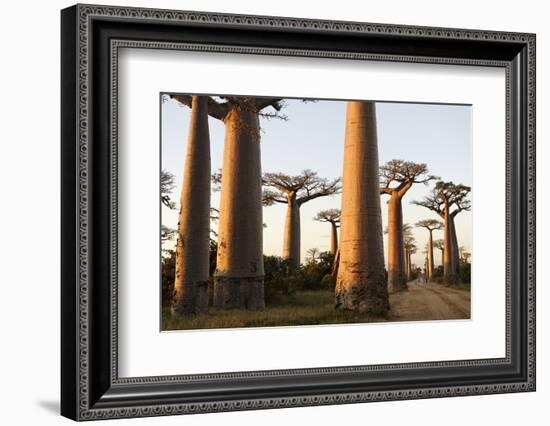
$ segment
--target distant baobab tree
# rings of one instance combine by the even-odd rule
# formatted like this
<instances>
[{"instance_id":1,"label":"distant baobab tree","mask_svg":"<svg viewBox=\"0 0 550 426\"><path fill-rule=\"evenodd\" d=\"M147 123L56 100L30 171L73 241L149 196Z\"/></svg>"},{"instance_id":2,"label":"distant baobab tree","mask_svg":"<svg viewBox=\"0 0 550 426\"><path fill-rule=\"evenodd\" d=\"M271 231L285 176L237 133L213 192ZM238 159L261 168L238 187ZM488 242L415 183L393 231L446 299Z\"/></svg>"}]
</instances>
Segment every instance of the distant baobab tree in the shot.
<instances>
[{"instance_id":1,"label":"distant baobab tree","mask_svg":"<svg viewBox=\"0 0 550 426\"><path fill-rule=\"evenodd\" d=\"M402 226L403 232L403 239L405 259L405 273L408 281L412 280L412 264L411 262L412 254L416 253L417 250L416 241L412 234L412 226L406 223Z\"/></svg>"},{"instance_id":2,"label":"distant baobab tree","mask_svg":"<svg viewBox=\"0 0 550 426\"><path fill-rule=\"evenodd\" d=\"M261 309L265 307L264 294L263 237L260 138L260 116L285 118L278 113L283 107L282 99L258 97L203 97L204 109L207 115L223 122L225 126L224 154L222 172L217 256L214 289L214 306L224 309L236 308L249 309ZM204 169L196 171L202 175L208 173L208 180L195 187L197 192L203 191L205 197L210 195L210 165L205 162ZM171 98L186 106L191 106L195 96L179 95L171 95ZM203 207L198 214L209 220L209 205L205 212ZM271 107L275 112L265 111ZM199 257L194 253L195 262Z\"/></svg>"},{"instance_id":3,"label":"distant baobab tree","mask_svg":"<svg viewBox=\"0 0 550 426\"><path fill-rule=\"evenodd\" d=\"M443 239L433 240L433 247L440 250L441 252L441 264L443 267L444 263L444 241Z\"/></svg>"},{"instance_id":4,"label":"distant baobab tree","mask_svg":"<svg viewBox=\"0 0 550 426\"><path fill-rule=\"evenodd\" d=\"M175 209L175 203L172 201L171 196L172 191L175 189L175 176L168 171L163 169L160 175L160 185L161 203L170 209Z\"/></svg>"},{"instance_id":5,"label":"distant baobab tree","mask_svg":"<svg viewBox=\"0 0 550 426\"><path fill-rule=\"evenodd\" d=\"M330 223L331 227L331 233L330 252L334 260L338 247L338 237L337 230L340 225L340 219L341 213L340 209L329 209L327 210L323 210L318 212L314 219L316 221Z\"/></svg>"},{"instance_id":6,"label":"distant baobab tree","mask_svg":"<svg viewBox=\"0 0 550 426\"><path fill-rule=\"evenodd\" d=\"M161 225L161 242L164 243L168 241L172 240L176 233L176 230L168 227L164 225Z\"/></svg>"},{"instance_id":7,"label":"distant baobab tree","mask_svg":"<svg viewBox=\"0 0 550 426\"><path fill-rule=\"evenodd\" d=\"M307 258L310 262L315 263L317 260L320 254L320 252L318 248L311 248L307 250Z\"/></svg>"},{"instance_id":8,"label":"distant baobab tree","mask_svg":"<svg viewBox=\"0 0 550 426\"><path fill-rule=\"evenodd\" d=\"M338 193L341 189L341 178L330 180L319 177L316 172L309 170L304 170L300 175L292 176L281 173L265 173L263 177L263 185L269 189L264 190L263 199L265 205L271 205L275 203L287 204L283 248L283 258L288 259L291 272L297 270L300 264L300 208L303 204L316 198L328 196Z\"/></svg>"},{"instance_id":9,"label":"distant baobab tree","mask_svg":"<svg viewBox=\"0 0 550 426\"><path fill-rule=\"evenodd\" d=\"M403 225L402 200L409 189L416 183L426 184L437 177L428 174L427 164L393 159L380 167L380 194L386 194L390 196L387 202L388 206L388 284L390 291L397 291L407 289L407 277L405 273L404 244L402 231Z\"/></svg>"},{"instance_id":10,"label":"distant baobab tree","mask_svg":"<svg viewBox=\"0 0 550 426\"><path fill-rule=\"evenodd\" d=\"M375 316L383 316L389 311L389 299L384 261L382 223L379 192L378 157L378 145L376 127L376 108L374 102L351 101L347 103L344 150L341 215L341 228L338 265L335 292L335 308L363 312Z\"/></svg>"},{"instance_id":11,"label":"distant baobab tree","mask_svg":"<svg viewBox=\"0 0 550 426\"><path fill-rule=\"evenodd\" d=\"M427 266L427 279L430 280L432 279L434 267L433 246L433 231L442 229L443 225L440 221L433 219L427 219L417 222L416 225L418 227L422 227L428 230L427 256L428 261Z\"/></svg>"},{"instance_id":12,"label":"distant baobab tree","mask_svg":"<svg viewBox=\"0 0 550 426\"><path fill-rule=\"evenodd\" d=\"M413 203L427 208L438 214L444 220L444 268L445 282L452 285L458 283L459 279L459 256L458 245L454 220L457 215L463 211L469 211L471 207L470 201L467 198L472 188L467 186L450 182L438 181L433 190L432 194L419 201L413 201Z\"/></svg>"},{"instance_id":13,"label":"distant baobab tree","mask_svg":"<svg viewBox=\"0 0 550 426\"><path fill-rule=\"evenodd\" d=\"M467 252L465 247L464 246L460 246L459 249L459 256L460 263L464 264L469 262L469 259L471 255L471 253Z\"/></svg>"},{"instance_id":14,"label":"distant baobab tree","mask_svg":"<svg viewBox=\"0 0 550 426\"><path fill-rule=\"evenodd\" d=\"M166 170L161 170L160 179L160 183L161 203L170 209L175 209L175 204L171 198L171 194L175 187L174 176L173 174ZM161 243L163 244L168 241L173 239L177 231L164 225L161 225Z\"/></svg>"}]
</instances>

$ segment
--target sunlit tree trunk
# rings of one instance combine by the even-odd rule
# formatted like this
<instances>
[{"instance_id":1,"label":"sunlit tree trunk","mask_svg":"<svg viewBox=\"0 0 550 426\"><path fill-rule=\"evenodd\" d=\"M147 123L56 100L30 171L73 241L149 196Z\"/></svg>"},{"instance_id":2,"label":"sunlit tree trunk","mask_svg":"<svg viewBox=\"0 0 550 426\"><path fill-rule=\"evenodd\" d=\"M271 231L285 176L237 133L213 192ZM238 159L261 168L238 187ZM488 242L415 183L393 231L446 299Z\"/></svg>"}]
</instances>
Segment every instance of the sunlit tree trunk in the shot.
<instances>
[{"instance_id":1,"label":"sunlit tree trunk","mask_svg":"<svg viewBox=\"0 0 550 426\"><path fill-rule=\"evenodd\" d=\"M222 174L217 259L215 276L214 305L224 309L236 308L253 309L261 309L265 308L264 297L264 286L262 201L261 166L260 148L259 119L256 112L233 108L224 119L225 129L224 156Z\"/></svg>"},{"instance_id":2,"label":"sunlit tree trunk","mask_svg":"<svg viewBox=\"0 0 550 426\"><path fill-rule=\"evenodd\" d=\"M427 268L427 280L431 280L433 276L434 267L433 248L433 231L430 229L428 229L429 233L428 246L427 261L427 265L426 270Z\"/></svg>"},{"instance_id":3,"label":"sunlit tree trunk","mask_svg":"<svg viewBox=\"0 0 550 426\"><path fill-rule=\"evenodd\" d=\"M174 291L172 302L172 314L190 314L205 313L208 309L209 255L210 209L210 177L211 173L210 156L210 145L208 123L208 109L207 98L193 95L192 102L191 115L183 181L180 199L180 208L176 251Z\"/></svg>"},{"instance_id":4,"label":"sunlit tree trunk","mask_svg":"<svg viewBox=\"0 0 550 426\"><path fill-rule=\"evenodd\" d=\"M405 262L403 236L403 224L401 198L395 191L388 201L388 287L391 292L403 290L407 288L407 276L405 270Z\"/></svg>"},{"instance_id":5,"label":"sunlit tree trunk","mask_svg":"<svg viewBox=\"0 0 550 426\"><path fill-rule=\"evenodd\" d=\"M288 194L287 212L286 213L283 249L283 257L289 261L289 266L291 271L295 271L299 268L300 262L300 206L296 200L296 194Z\"/></svg>"},{"instance_id":6,"label":"sunlit tree trunk","mask_svg":"<svg viewBox=\"0 0 550 426\"><path fill-rule=\"evenodd\" d=\"M332 222L331 223L331 237L330 248L330 252L334 259L338 248L338 236L337 227L336 223Z\"/></svg>"},{"instance_id":7,"label":"sunlit tree trunk","mask_svg":"<svg viewBox=\"0 0 550 426\"><path fill-rule=\"evenodd\" d=\"M369 313L373 315L384 315L389 309L388 293L384 266L382 228L379 188L379 172L375 104L371 102L358 102L354 101L347 104L346 125L344 151L343 184L341 217L340 256L335 293L335 308Z\"/></svg>"}]
</instances>

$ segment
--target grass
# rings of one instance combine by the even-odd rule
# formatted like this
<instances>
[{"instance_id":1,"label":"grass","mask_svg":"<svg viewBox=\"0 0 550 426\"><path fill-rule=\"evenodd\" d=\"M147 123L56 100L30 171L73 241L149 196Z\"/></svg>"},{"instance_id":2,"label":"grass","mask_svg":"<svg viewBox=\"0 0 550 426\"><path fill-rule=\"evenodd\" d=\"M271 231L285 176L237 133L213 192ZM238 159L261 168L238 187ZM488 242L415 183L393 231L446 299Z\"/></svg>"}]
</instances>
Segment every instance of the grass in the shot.
<instances>
[{"instance_id":1,"label":"grass","mask_svg":"<svg viewBox=\"0 0 550 426\"><path fill-rule=\"evenodd\" d=\"M300 291L286 297L275 305L267 306L263 311L233 310L223 310L211 308L208 314L176 318L172 317L168 307L163 308L162 317L162 330L206 329L213 328L232 328L307 325L355 323L373 322L383 320L379 318L371 318L367 315L348 311L338 311L334 309L334 293L330 291Z\"/></svg>"}]
</instances>

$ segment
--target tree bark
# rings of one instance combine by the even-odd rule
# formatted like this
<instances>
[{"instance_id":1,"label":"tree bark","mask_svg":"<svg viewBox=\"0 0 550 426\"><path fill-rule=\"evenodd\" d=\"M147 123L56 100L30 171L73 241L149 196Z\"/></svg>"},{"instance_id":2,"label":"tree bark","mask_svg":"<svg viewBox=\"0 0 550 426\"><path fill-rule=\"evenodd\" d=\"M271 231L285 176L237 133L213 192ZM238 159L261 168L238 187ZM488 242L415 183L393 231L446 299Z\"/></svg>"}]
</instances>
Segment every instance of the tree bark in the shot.
<instances>
[{"instance_id":1,"label":"tree bark","mask_svg":"<svg viewBox=\"0 0 550 426\"><path fill-rule=\"evenodd\" d=\"M283 248L283 257L289 261L289 267L292 272L296 271L300 265L300 205L297 203L295 194L289 194L288 199L285 226Z\"/></svg>"},{"instance_id":2,"label":"tree bark","mask_svg":"<svg viewBox=\"0 0 550 426\"><path fill-rule=\"evenodd\" d=\"M433 276L434 267L433 248L433 233L432 229L428 229L429 233L428 247L427 266L427 280L431 280Z\"/></svg>"},{"instance_id":3,"label":"tree bark","mask_svg":"<svg viewBox=\"0 0 550 426\"><path fill-rule=\"evenodd\" d=\"M338 240L337 227L336 223L332 222L331 223L331 237L330 248L330 252L334 259L338 248Z\"/></svg>"},{"instance_id":4,"label":"tree bark","mask_svg":"<svg viewBox=\"0 0 550 426\"><path fill-rule=\"evenodd\" d=\"M342 204L341 213L340 257L335 292L335 308L363 312L376 316L385 315L389 309L389 302L383 252L382 226L379 189L379 172L375 104L371 102L354 102L347 102L346 125L344 151Z\"/></svg>"},{"instance_id":5,"label":"tree bark","mask_svg":"<svg viewBox=\"0 0 550 426\"><path fill-rule=\"evenodd\" d=\"M210 209L210 179L211 171L207 97L193 96L191 110L191 115L182 188L180 198L180 208L176 251L174 291L172 301L172 313L176 315L205 313L208 309L209 255Z\"/></svg>"},{"instance_id":6,"label":"tree bark","mask_svg":"<svg viewBox=\"0 0 550 426\"><path fill-rule=\"evenodd\" d=\"M224 155L222 173L217 258L214 292L214 306L225 309L237 308L255 310L265 308L264 294L263 235L260 139L259 118L256 112L233 108L224 119L225 127Z\"/></svg>"},{"instance_id":7,"label":"tree bark","mask_svg":"<svg viewBox=\"0 0 550 426\"><path fill-rule=\"evenodd\" d=\"M388 287L390 292L393 292L407 289L407 276L405 270L405 261L403 237L403 226L401 198L397 192L393 192L388 201Z\"/></svg>"}]
</instances>

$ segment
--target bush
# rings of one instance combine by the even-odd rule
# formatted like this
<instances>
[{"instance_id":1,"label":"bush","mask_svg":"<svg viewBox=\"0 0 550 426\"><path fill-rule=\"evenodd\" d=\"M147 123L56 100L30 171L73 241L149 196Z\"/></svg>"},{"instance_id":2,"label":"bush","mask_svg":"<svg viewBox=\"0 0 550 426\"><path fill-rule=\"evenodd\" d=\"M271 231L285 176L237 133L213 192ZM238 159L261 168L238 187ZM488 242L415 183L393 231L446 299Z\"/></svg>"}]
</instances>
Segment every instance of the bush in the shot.
<instances>
[{"instance_id":1,"label":"bush","mask_svg":"<svg viewBox=\"0 0 550 426\"><path fill-rule=\"evenodd\" d=\"M166 305L170 303L172 297L174 280L175 276L175 266L176 250L168 250L165 256L162 257L161 287L162 289L162 304Z\"/></svg>"},{"instance_id":2,"label":"bush","mask_svg":"<svg viewBox=\"0 0 550 426\"><path fill-rule=\"evenodd\" d=\"M290 263L289 261L278 256L264 256L264 295L266 304L271 304L280 301L283 297L295 293L297 285L296 277L290 274Z\"/></svg>"},{"instance_id":3,"label":"bush","mask_svg":"<svg viewBox=\"0 0 550 426\"><path fill-rule=\"evenodd\" d=\"M469 263L461 263L459 270L460 282L466 284L472 283L471 282L471 264Z\"/></svg>"},{"instance_id":4,"label":"bush","mask_svg":"<svg viewBox=\"0 0 550 426\"><path fill-rule=\"evenodd\" d=\"M336 283L336 281L334 277L333 277L331 273L327 273L322 279L321 284L321 288L325 290L334 291Z\"/></svg>"},{"instance_id":5,"label":"bush","mask_svg":"<svg viewBox=\"0 0 550 426\"><path fill-rule=\"evenodd\" d=\"M266 304L270 304L279 303L288 298L294 295L296 291L329 289L334 290L334 283L331 276L333 257L329 252L322 252L317 259L309 261L303 265L293 274L290 270L290 265L289 261L277 256L264 256L264 292Z\"/></svg>"}]
</instances>

